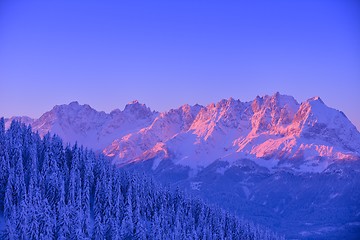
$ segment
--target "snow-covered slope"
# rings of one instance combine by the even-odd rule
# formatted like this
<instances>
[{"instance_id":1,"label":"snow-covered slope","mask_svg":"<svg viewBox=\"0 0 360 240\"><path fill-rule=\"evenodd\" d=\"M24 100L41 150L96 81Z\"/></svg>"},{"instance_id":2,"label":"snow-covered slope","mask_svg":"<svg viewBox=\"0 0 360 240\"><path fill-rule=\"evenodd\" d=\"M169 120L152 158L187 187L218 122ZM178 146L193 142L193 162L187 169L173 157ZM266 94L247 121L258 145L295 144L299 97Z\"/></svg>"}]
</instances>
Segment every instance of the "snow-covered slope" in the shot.
<instances>
[{"instance_id":1,"label":"snow-covered slope","mask_svg":"<svg viewBox=\"0 0 360 240\"><path fill-rule=\"evenodd\" d=\"M360 133L342 112L328 107L318 96L299 103L292 97L277 93L272 96L256 97L253 101L243 102L230 98L205 106L196 105L192 106L186 105L161 113L154 112L136 100L126 105L124 110L115 110L110 113L99 112L86 105L81 105L76 102L55 107L36 120L24 117L13 118L32 125L33 129L43 135L49 131L57 134L67 142L76 142L102 152L112 159L114 163L125 168L146 172L162 182L167 183L175 187L185 188L195 194L234 212L285 234L291 239L351 239L360 233L359 183L360 169L360 154ZM8 128L12 119L7 119L6 124Z\"/></svg>"},{"instance_id":2,"label":"snow-covered slope","mask_svg":"<svg viewBox=\"0 0 360 240\"><path fill-rule=\"evenodd\" d=\"M249 159L254 161L258 164L273 169L285 167L289 167L307 171L322 171L330 164L337 160L350 160L359 159L360 153L360 134L354 126L342 112L329 107L318 97L311 98L300 104L292 97L277 93L272 96L256 97L253 101L245 102L231 98L204 106L197 105L193 106L186 105L161 113L154 112L144 105L134 101L125 106L123 111L117 109L108 114L94 110L88 105L81 105L76 102L65 105L56 106L36 120L24 117L16 119L32 125L33 129L43 135L49 132L57 134L67 142L74 143L75 141L87 147L102 151L106 155L113 158L114 163L121 165L155 158L154 169L161 160L171 159L173 163L184 166L188 166L195 170L210 166L216 159L231 163L240 159ZM5 124L9 125L12 119L8 119Z\"/></svg>"},{"instance_id":3,"label":"snow-covered slope","mask_svg":"<svg viewBox=\"0 0 360 240\"><path fill-rule=\"evenodd\" d=\"M158 114L158 113L152 111L143 104L141 104L137 101L133 101L125 106L123 111L117 109L108 114L104 112L99 112L95 110L88 105L81 105L77 102L73 102L68 105L63 105L55 106L51 111L47 112L31 124L34 131L38 131L40 135L44 135L48 132L58 134L66 142L73 143L78 142L78 143L95 150L101 150L110 144L114 139L119 138L131 132L137 131L152 123Z\"/></svg>"},{"instance_id":4,"label":"snow-covered slope","mask_svg":"<svg viewBox=\"0 0 360 240\"><path fill-rule=\"evenodd\" d=\"M277 93L272 96L257 97L252 102L242 102L231 98L205 107L199 106L186 106L160 114L150 126L129 134L116 140L102 152L114 158L114 163L123 164L155 158L159 161L169 157L174 163L190 167L194 169L206 167L218 159L232 162L242 158L250 159L261 165L271 166L274 168L287 167L289 163L284 160L298 160L291 162L297 164L298 170L315 171L322 171L335 160L352 160L359 159L360 151L360 135L358 131L342 112L327 107L319 97L312 98L300 104L292 97Z\"/></svg>"},{"instance_id":5,"label":"snow-covered slope","mask_svg":"<svg viewBox=\"0 0 360 240\"><path fill-rule=\"evenodd\" d=\"M10 126L12 121L18 121L23 123L27 125L31 125L34 121L35 120L31 118L26 116L15 116L13 117L4 119L5 121L5 127L7 130Z\"/></svg>"}]
</instances>

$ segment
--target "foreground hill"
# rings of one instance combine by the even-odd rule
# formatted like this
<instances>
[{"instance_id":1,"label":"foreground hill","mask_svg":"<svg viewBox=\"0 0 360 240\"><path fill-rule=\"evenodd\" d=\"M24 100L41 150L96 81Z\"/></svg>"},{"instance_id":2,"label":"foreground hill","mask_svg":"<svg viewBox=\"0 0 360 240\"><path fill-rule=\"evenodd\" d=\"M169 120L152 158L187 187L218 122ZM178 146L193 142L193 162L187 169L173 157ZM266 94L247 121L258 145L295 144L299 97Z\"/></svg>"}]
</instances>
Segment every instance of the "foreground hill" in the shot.
<instances>
[{"instance_id":1,"label":"foreground hill","mask_svg":"<svg viewBox=\"0 0 360 240\"><path fill-rule=\"evenodd\" d=\"M29 128L14 121L6 132L3 119L0 119L0 218L4 219L0 225L1 239L280 239L275 234L247 222L242 221L220 209L210 207L199 200L183 196L179 191L171 192L153 183L151 179L129 174L116 168L100 156L96 157L94 153L76 145L63 147L62 140L56 136L45 135L42 139Z\"/></svg>"},{"instance_id":2,"label":"foreground hill","mask_svg":"<svg viewBox=\"0 0 360 240\"><path fill-rule=\"evenodd\" d=\"M355 239L360 233L360 160L360 133L341 111L328 107L318 96L299 103L292 97L277 93L272 96L256 97L253 101L243 102L230 98L208 106L186 105L161 113L155 112L136 101L129 103L124 110L115 110L109 114L98 112L87 105L80 105L76 102L66 105L57 106L38 119L15 118L30 124L43 136L49 131L58 134L67 142L78 142L105 154L118 167L145 172L158 180L176 188L181 187L206 200L220 205L238 215L255 221L284 234L289 238L336 239ZM5 125L10 126L11 118Z\"/></svg>"}]
</instances>

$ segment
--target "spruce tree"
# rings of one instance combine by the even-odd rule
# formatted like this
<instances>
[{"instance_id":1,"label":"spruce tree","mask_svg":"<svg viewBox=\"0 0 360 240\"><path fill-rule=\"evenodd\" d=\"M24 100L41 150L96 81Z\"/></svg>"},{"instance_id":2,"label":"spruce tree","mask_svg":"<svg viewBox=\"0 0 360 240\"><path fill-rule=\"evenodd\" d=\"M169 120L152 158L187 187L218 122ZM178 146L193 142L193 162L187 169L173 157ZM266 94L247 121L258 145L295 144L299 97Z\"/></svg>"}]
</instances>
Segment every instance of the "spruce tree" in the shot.
<instances>
[{"instance_id":1,"label":"spruce tree","mask_svg":"<svg viewBox=\"0 0 360 240\"><path fill-rule=\"evenodd\" d=\"M58 210L57 231L57 238L60 240L64 240L69 238L70 236L70 227L71 229L70 218L68 208L65 202L65 184L63 179L61 182L60 197L60 199L57 205Z\"/></svg>"},{"instance_id":2,"label":"spruce tree","mask_svg":"<svg viewBox=\"0 0 360 240\"><path fill-rule=\"evenodd\" d=\"M125 210L124 217L122 221L121 228L121 235L123 239L133 239L134 228L133 219L133 213L131 195L132 197L132 186L130 185L128 190L127 195L125 206Z\"/></svg>"},{"instance_id":3,"label":"spruce tree","mask_svg":"<svg viewBox=\"0 0 360 240\"><path fill-rule=\"evenodd\" d=\"M183 195L178 189L173 192L156 184L153 180L118 169L102 156L97 156L92 152L82 147L68 145L64 147L61 140L55 136L46 135L42 138L37 134L32 133L30 128L15 122L5 131L3 125L4 121L0 118L0 213L3 213L5 226L1 235L2 239L27 239L31 240L48 239L194 239L279 239L279 237L252 224L242 222L235 217L218 209L210 207L202 202Z\"/></svg>"}]
</instances>

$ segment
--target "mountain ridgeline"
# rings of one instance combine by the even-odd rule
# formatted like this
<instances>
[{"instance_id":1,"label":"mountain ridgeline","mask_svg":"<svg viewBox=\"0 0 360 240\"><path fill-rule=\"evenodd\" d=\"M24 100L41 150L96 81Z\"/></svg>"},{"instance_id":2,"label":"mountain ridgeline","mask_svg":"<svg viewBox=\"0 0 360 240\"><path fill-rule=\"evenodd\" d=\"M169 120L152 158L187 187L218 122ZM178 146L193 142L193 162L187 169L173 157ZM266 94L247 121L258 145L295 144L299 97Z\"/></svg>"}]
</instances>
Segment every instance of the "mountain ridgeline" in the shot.
<instances>
[{"instance_id":1,"label":"mountain ridgeline","mask_svg":"<svg viewBox=\"0 0 360 240\"><path fill-rule=\"evenodd\" d=\"M101 154L97 156L91 151L76 144L63 146L63 142L58 136L47 134L42 138L29 127L14 120L6 131L4 119L0 119L0 225L3 239L128 239L283 239L276 235L249 222L244 221L220 209L208 206L200 200L184 196L180 191L171 191L155 183L149 178L143 176L130 174L109 163Z\"/></svg>"},{"instance_id":2,"label":"mountain ridgeline","mask_svg":"<svg viewBox=\"0 0 360 240\"><path fill-rule=\"evenodd\" d=\"M65 143L78 143L93 150L97 153L103 153L107 160L117 167L128 171L146 173L157 181L167 185L172 189L179 188L210 203L218 205L232 213L267 227L292 239L357 239L360 234L360 135L357 129L341 111L328 107L318 96L299 103L293 97L277 93L271 96L256 97L253 101L245 102L231 98L204 106L187 104L165 112L152 111L147 106L136 101L131 102L122 110L117 109L109 113L99 112L87 105L81 105L77 102L56 106L38 119L33 119L26 117L15 117L5 120L5 129L10 128L12 120L16 120L30 125L42 138L49 133L59 135Z\"/></svg>"},{"instance_id":3,"label":"mountain ridgeline","mask_svg":"<svg viewBox=\"0 0 360 240\"><path fill-rule=\"evenodd\" d=\"M59 135L65 142L73 143L77 142L96 151L101 151L107 156L112 158L115 164L122 165L157 158L157 163L166 159L170 159L178 165L187 166L195 170L201 169L208 166L218 159L231 163L242 158L250 159L259 163L258 159L266 159L271 166L278 169L292 167L300 171L315 172L321 172L333 162L341 160L356 160L360 158L360 134L355 127L342 112L329 107L318 97L311 98L300 104L292 97L277 93L272 96L256 97L253 101L245 102L231 98L206 106L197 105L191 106L186 104L178 108L161 113L154 111L136 101L127 104L123 110L115 110L108 114L94 110L88 105L79 105L76 101L66 105L57 106L37 119L30 119L26 117L14 118L32 125L33 129L43 136L49 132ZM6 121L8 127L13 118Z\"/></svg>"}]
</instances>

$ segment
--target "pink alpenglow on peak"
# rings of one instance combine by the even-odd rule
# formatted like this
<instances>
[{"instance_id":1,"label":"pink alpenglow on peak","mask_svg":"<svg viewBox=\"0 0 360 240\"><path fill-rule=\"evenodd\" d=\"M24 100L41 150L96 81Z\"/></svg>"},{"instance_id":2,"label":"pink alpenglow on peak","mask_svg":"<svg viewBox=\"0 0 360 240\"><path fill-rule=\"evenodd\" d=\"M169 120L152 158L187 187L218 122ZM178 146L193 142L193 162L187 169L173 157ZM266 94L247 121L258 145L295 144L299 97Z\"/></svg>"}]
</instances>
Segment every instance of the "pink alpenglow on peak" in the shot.
<instances>
[{"instance_id":1,"label":"pink alpenglow on peak","mask_svg":"<svg viewBox=\"0 0 360 240\"><path fill-rule=\"evenodd\" d=\"M132 134L131 138L138 140L132 141L125 139L116 142L117 147L105 148L104 153L114 157L114 161L122 164L135 160L146 160L146 155L156 159L164 158L164 154L156 157L156 152L149 154L157 143L161 142L166 147L168 155L175 163L185 165L194 168L207 166L216 160L220 159L231 162L241 158L247 158L256 162L260 158L270 161L303 160L304 169L311 171L319 171L332 162L338 160L352 160L359 159L360 153L360 134L343 113L334 109L327 107L319 97L312 98L300 104L292 97L277 93L272 96L258 97L250 102L242 102L233 98L221 100L217 103L199 107L191 117L185 119L180 117L167 119L168 115L172 110L165 114L160 114L153 124L145 129ZM129 149L133 149L132 153L139 152L137 156L129 155L121 150L124 145Z\"/></svg>"},{"instance_id":2,"label":"pink alpenglow on peak","mask_svg":"<svg viewBox=\"0 0 360 240\"><path fill-rule=\"evenodd\" d=\"M56 133L66 141L71 143L76 142L95 149L112 158L115 164L125 164L141 161L156 159L155 168L163 159L169 159L175 163L196 169L205 167L217 160L232 162L245 158L261 164L268 160L267 166L278 168L294 161L301 162L299 169L309 171L321 171L328 165L335 161L342 160L360 160L360 134L355 127L342 112L329 107L318 97L311 98L299 104L292 96L283 95L276 93L271 96L256 97L253 101L245 102L231 98L204 106L198 105L191 106L187 104L175 109L160 113L151 110L145 105L135 100L126 105L123 111L116 109L109 114L97 111L86 105L81 105L76 102L65 105L56 106L38 119L34 120L23 119L43 135L47 132Z\"/></svg>"},{"instance_id":3,"label":"pink alpenglow on peak","mask_svg":"<svg viewBox=\"0 0 360 240\"><path fill-rule=\"evenodd\" d=\"M133 115L139 118L144 118L148 117L154 113L144 104L139 103L139 101L138 100L134 100L126 105L123 112L128 114Z\"/></svg>"}]
</instances>

